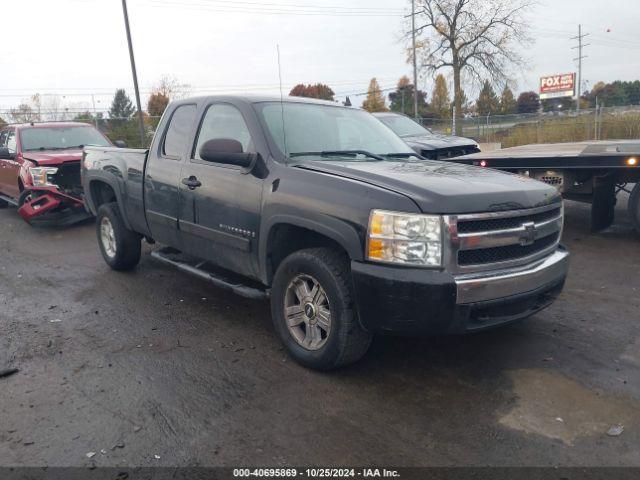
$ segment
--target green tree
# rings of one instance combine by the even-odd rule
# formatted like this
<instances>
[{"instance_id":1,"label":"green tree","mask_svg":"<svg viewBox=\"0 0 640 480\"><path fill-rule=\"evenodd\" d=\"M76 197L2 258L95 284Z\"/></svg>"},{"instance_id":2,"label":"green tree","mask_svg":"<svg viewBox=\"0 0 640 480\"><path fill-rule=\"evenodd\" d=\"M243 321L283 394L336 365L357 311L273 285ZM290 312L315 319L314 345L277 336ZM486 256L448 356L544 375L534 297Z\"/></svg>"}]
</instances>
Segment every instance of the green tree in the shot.
<instances>
[{"instance_id":1,"label":"green tree","mask_svg":"<svg viewBox=\"0 0 640 480\"><path fill-rule=\"evenodd\" d=\"M362 104L362 108L370 112L375 112L388 111L385 102L385 98L375 77L371 79L368 90L367 97Z\"/></svg>"},{"instance_id":2,"label":"green tree","mask_svg":"<svg viewBox=\"0 0 640 480\"><path fill-rule=\"evenodd\" d=\"M290 96L294 96L310 98L314 98L331 101L334 101L335 92L327 85L321 83L317 83L313 85L309 84L310 85L299 84L293 87L289 94Z\"/></svg>"},{"instance_id":3,"label":"green tree","mask_svg":"<svg viewBox=\"0 0 640 480\"><path fill-rule=\"evenodd\" d=\"M499 113L499 100L489 81L485 80L476 103L476 107L478 115L486 116L487 115L494 115Z\"/></svg>"},{"instance_id":4,"label":"green tree","mask_svg":"<svg viewBox=\"0 0 640 480\"><path fill-rule=\"evenodd\" d=\"M390 109L395 112L399 112L410 116L414 116L414 86L406 75L399 79L396 91L389 93ZM426 93L418 89L418 117L425 117L429 114L427 101L426 100Z\"/></svg>"},{"instance_id":5,"label":"green tree","mask_svg":"<svg viewBox=\"0 0 640 480\"><path fill-rule=\"evenodd\" d=\"M512 90L506 85L503 90L500 98L499 113L502 115L514 114L517 110L517 103L513 94Z\"/></svg>"},{"instance_id":6,"label":"green tree","mask_svg":"<svg viewBox=\"0 0 640 480\"><path fill-rule=\"evenodd\" d=\"M518 113L537 113L540 108L540 102L539 95L532 91L524 92L519 95L517 102L517 109Z\"/></svg>"},{"instance_id":7,"label":"green tree","mask_svg":"<svg viewBox=\"0 0 640 480\"><path fill-rule=\"evenodd\" d=\"M132 116L135 111L135 109L130 99L126 93L124 89L118 89L115 94L109 112L109 116L111 119L122 120L128 119Z\"/></svg>"},{"instance_id":8,"label":"green tree","mask_svg":"<svg viewBox=\"0 0 640 480\"><path fill-rule=\"evenodd\" d=\"M432 117L439 118L450 118L451 114L451 100L450 98L446 80L442 74L438 74L435 80L435 84L431 98L430 112Z\"/></svg>"}]
</instances>

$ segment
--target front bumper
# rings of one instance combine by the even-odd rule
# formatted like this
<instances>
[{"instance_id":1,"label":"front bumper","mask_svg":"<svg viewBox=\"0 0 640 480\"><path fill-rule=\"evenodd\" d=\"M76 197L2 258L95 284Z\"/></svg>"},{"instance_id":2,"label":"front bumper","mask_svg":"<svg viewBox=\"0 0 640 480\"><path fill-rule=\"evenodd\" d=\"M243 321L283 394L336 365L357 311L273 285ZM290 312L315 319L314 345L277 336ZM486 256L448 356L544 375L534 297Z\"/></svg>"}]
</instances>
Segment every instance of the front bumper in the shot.
<instances>
[{"instance_id":1,"label":"front bumper","mask_svg":"<svg viewBox=\"0 0 640 480\"><path fill-rule=\"evenodd\" d=\"M45 226L64 226L79 222L90 217L84 210L84 203L82 199L63 193L54 186L48 186L44 187L30 187L28 188L32 195L31 200L25 202L17 211L23 219L32 225Z\"/></svg>"},{"instance_id":2,"label":"front bumper","mask_svg":"<svg viewBox=\"0 0 640 480\"><path fill-rule=\"evenodd\" d=\"M393 267L370 263L352 262L352 270L358 313L363 327L369 331L405 334L427 334L462 333L494 327L526 318L551 304L562 290L568 270L569 253L560 246L554 253L544 259L522 267L506 270L454 276L446 272L412 268Z\"/></svg>"}]
</instances>

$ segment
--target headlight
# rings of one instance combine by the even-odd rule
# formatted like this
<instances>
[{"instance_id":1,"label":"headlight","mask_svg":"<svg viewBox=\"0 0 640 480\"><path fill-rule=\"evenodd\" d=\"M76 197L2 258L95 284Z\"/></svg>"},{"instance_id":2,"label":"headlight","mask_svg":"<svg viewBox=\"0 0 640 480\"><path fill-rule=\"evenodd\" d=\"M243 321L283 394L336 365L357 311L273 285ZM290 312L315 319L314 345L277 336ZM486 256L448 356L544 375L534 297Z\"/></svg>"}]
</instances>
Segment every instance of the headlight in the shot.
<instances>
[{"instance_id":1,"label":"headlight","mask_svg":"<svg viewBox=\"0 0 640 480\"><path fill-rule=\"evenodd\" d=\"M46 186L55 186L55 184L50 181L49 177L57 173L58 168L52 167L33 167L28 169L33 180L33 185L37 187Z\"/></svg>"},{"instance_id":2,"label":"headlight","mask_svg":"<svg viewBox=\"0 0 640 480\"><path fill-rule=\"evenodd\" d=\"M442 218L437 215L407 214L380 210L373 210L370 215L367 242L367 259L373 261L427 267L440 267L442 262Z\"/></svg>"}]
</instances>

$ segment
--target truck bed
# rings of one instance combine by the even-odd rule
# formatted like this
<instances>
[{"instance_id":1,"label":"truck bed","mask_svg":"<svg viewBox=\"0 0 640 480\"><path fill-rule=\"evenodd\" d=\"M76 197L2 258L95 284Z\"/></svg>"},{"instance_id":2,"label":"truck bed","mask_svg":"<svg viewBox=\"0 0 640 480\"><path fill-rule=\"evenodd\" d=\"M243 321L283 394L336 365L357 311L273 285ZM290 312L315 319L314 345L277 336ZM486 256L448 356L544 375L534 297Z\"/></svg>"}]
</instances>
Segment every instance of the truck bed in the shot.
<instances>
[{"instance_id":1,"label":"truck bed","mask_svg":"<svg viewBox=\"0 0 640 480\"><path fill-rule=\"evenodd\" d=\"M640 163L640 140L612 140L610 141L590 141L570 143L525 145L487 152L483 152L450 159L449 161L490 167L500 169L515 169L584 168L591 169L630 168L626 161L632 157L636 157Z\"/></svg>"},{"instance_id":2,"label":"truck bed","mask_svg":"<svg viewBox=\"0 0 640 480\"><path fill-rule=\"evenodd\" d=\"M117 199L123 210L122 213L132 229L139 232L147 232L147 226L144 209L144 181L144 170L149 150L112 147L104 147L86 146L84 150L82 170L89 168L99 171L104 171L103 180L110 184L114 179L118 178L118 184L112 186L114 192L122 197ZM92 205L88 205L89 209L95 214L95 209ZM101 176L94 173L93 178L97 179ZM91 186L83 184L85 190Z\"/></svg>"}]
</instances>

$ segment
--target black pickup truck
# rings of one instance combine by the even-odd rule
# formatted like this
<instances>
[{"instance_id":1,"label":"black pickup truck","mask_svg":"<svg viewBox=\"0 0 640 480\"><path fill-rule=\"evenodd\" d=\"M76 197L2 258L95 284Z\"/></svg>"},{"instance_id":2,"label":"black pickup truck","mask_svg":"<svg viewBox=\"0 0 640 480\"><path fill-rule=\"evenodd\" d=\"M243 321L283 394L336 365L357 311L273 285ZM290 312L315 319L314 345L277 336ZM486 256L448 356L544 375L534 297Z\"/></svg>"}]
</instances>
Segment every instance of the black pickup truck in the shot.
<instances>
[{"instance_id":1,"label":"black pickup truck","mask_svg":"<svg viewBox=\"0 0 640 480\"><path fill-rule=\"evenodd\" d=\"M270 299L274 328L295 360L314 369L331 369L362 358L374 333L424 334L473 332L522 319L549 305L561 290L568 270L568 253L560 244L563 221L563 203L557 189L534 180L483 168L427 160L417 155L400 138L365 111L314 100L223 96L188 99L169 104L149 150L85 147L82 173L87 208L96 215L98 244L105 260L115 270L133 269L141 259L141 239L162 244L151 256L245 296Z\"/></svg>"}]
</instances>

